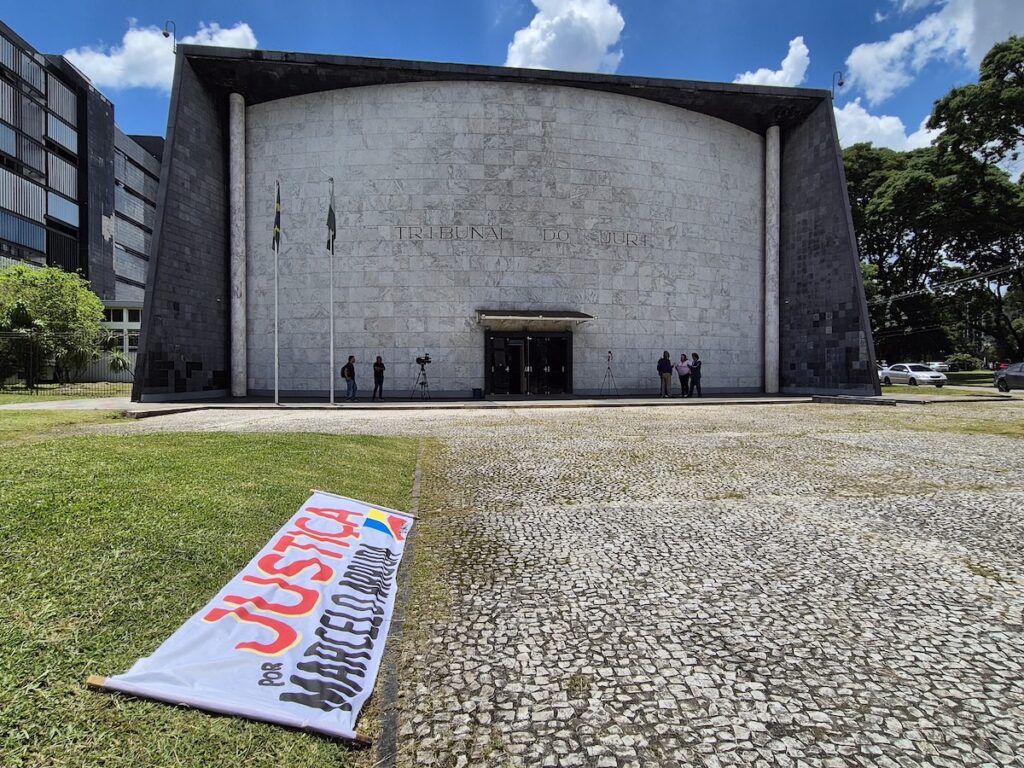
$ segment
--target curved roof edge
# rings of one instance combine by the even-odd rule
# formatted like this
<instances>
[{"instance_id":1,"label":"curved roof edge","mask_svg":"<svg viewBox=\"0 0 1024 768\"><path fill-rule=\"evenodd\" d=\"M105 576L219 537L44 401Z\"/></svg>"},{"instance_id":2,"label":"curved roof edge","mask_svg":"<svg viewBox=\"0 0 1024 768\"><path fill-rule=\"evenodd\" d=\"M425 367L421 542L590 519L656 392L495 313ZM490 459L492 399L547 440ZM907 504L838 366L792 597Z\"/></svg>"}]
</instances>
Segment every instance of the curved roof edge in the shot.
<instances>
[{"instance_id":1,"label":"curved roof edge","mask_svg":"<svg viewBox=\"0 0 1024 768\"><path fill-rule=\"evenodd\" d=\"M831 100L830 90L764 86L618 75L401 60L189 45L178 45L178 62L187 61L197 76L209 89L242 94L250 104L341 88L414 82L467 81L509 82L554 85L611 92L642 98L713 116L761 134L772 125L789 126L800 122L824 100Z\"/></svg>"}]
</instances>

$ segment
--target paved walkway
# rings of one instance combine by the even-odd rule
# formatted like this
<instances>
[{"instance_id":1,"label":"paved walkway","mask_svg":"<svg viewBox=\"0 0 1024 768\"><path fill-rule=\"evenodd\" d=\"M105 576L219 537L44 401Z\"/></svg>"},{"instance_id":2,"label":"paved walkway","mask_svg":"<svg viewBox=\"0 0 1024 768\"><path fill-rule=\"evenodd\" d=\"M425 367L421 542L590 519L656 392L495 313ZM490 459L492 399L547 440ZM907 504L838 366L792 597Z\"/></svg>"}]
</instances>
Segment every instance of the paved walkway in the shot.
<instances>
[{"instance_id":1,"label":"paved walkway","mask_svg":"<svg viewBox=\"0 0 1024 768\"><path fill-rule=\"evenodd\" d=\"M690 406L726 405L766 405L804 403L812 401L809 396L723 395L698 398L621 397L615 398L493 399L483 400L391 400L384 402L361 401L356 403L337 402L334 406L324 401L285 401L279 406L262 399L243 400L223 399L168 402L133 402L123 397L53 400L34 400L29 396L21 403L0 404L0 410L117 410L135 418L194 411L217 410L263 410L272 409L282 411L324 410L337 411L378 411L542 409ZM906 392L874 398L879 401L910 402L953 402L973 399L962 395L945 396L930 392L918 396L914 389L906 388ZM982 400L1020 398L1021 393L1009 395L976 398Z\"/></svg>"},{"instance_id":2,"label":"paved walkway","mask_svg":"<svg viewBox=\"0 0 1024 768\"><path fill-rule=\"evenodd\" d=\"M0 411L5 410L109 410L124 411L132 406L130 398L124 397L66 399L56 400L35 399L31 396L25 396L23 402L4 404L0 404Z\"/></svg>"},{"instance_id":3,"label":"paved walkway","mask_svg":"<svg viewBox=\"0 0 1024 768\"><path fill-rule=\"evenodd\" d=\"M963 432L1024 418L1024 405L1015 401L934 409L812 405L659 409L653 408L387 412L214 411L166 416L117 426L123 431L198 429L431 435L441 442L425 476L415 555L418 568L406 626L400 726L401 764L432 766L848 766L1020 766L1024 749L1024 456L1021 439Z\"/></svg>"}]
</instances>

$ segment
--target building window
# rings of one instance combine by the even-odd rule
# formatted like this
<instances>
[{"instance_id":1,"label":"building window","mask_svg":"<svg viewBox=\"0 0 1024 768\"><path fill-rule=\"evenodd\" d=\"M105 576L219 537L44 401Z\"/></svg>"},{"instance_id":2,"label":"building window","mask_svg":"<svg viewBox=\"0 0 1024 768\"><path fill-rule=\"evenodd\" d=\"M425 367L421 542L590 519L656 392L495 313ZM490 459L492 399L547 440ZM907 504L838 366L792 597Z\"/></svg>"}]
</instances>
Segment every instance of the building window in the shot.
<instances>
[{"instance_id":1,"label":"building window","mask_svg":"<svg viewBox=\"0 0 1024 768\"><path fill-rule=\"evenodd\" d=\"M47 136L60 145L71 152L77 154L78 149L77 144L78 137L75 129L68 125L52 114L47 114Z\"/></svg>"},{"instance_id":2,"label":"building window","mask_svg":"<svg viewBox=\"0 0 1024 768\"><path fill-rule=\"evenodd\" d=\"M78 180L77 167L49 151L47 155L49 173L48 177L49 187L69 198L78 198Z\"/></svg>"},{"instance_id":3,"label":"building window","mask_svg":"<svg viewBox=\"0 0 1024 768\"><path fill-rule=\"evenodd\" d=\"M75 92L54 76L48 73L47 78L48 85L47 102L49 109L57 114L66 122L72 125L77 125L77 100Z\"/></svg>"},{"instance_id":4,"label":"building window","mask_svg":"<svg viewBox=\"0 0 1024 768\"><path fill-rule=\"evenodd\" d=\"M39 93L43 93L45 89L45 76L43 68L27 52L21 52L20 57L20 66L19 73L23 79L36 89Z\"/></svg>"},{"instance_id":5,"label":"building window","mask_svg":"<svg viewBox=\"0 0 1024 768\"><path fill-rule=\"evenodd\" d=\"M128 323L141 323L141 310L137 309L128 309Z\"/></svg>"},{"instance_id":6,"label":"building window","mask_svg":"<svg viewBox=\"0 0 1024 768\"><path fill-rule=\"evenodd\" d=\"M47 192L48 215L74 227L79 227L79 208L77 204L53 192Z\"/></svg>"},{"instance_id":7,"label":"building window","mask_svg":"<svg viewBox=\"0 0 1024 768\"><path fill-rule=\"evenodd\" d=\"M47 232L47 260L48 266L57 267L69 272L78 272L84 274L86 265L83 256L80 252L77 238L50 228Z\"/></svg>"},{"instance_id":8,"label":"building window","mask_svg":"<svg viewBox=\"0 0 1024 768\"><path fill-rule=\"evenodd\" d=\"M46 253L46 230L40 225L26 220L0 209L0 239L4 239L27 247L43 253Z\"/></svg>"},{"instance_id":9,"label":"building window","mask_svg":"<svg viewBox=\"0 0 1024 768\"><path fill-rule=\"evenodd\" d=\"M11 84L0 78L0 118L10 124L17 125L16 114L16 105L17 101L14 88Z\"/></svg>"},{"instance_id":10,"label":"building window","mask_svg":"<svg viewBox=\"0 0 1024 768\"><path fill-rule=\"evenodd\" d=\"M14 43L4 36L0 34L0 62L11 70L16 72L17 53L18 49L15 47Z\"/></svg>"},{"instance_id":11,"label":"building window","mask_svg":"<svg viewBox=\"0 0 1024 768\"><path fill-rule=\"evenodd\" d=\"M40 176L45 170L45 161L46 153L42 145L37 143L25 136L19 136L19 157L25 165L39 172Z\"/></svg>"},{"instance_id":12,"label":"building window","mask_svg":"<svg viewBox=\"0 0 1024 768\"><path fill-rule=\"evenodd\" d=\"M44 188L19 175L12 173L4 168L0 168L0 206L8 210L41 223L44 221L45 209L45 193Z\"/></svg>"},{"instance_id":13,"label":"building window","mask_svg":"<svg viewBox=\"0 0 1024 768\"><path fill-rule=\"evenodd\" d=\"M43 141L45 128L44 109L26 94L21 94L21 107L20 120L14 124L27 135L37 141Z\"/></svg>"},{"instance_id":14,"label":"building window","mask_svg":"<svg viewBox=\"0 0 1024 768\"><path fill-rule=\"evenodd\" d=\"M138 350L139 338L139 332L135 331L129 331L127 334L127 352L135 352Z\"/></svg>"},{"instance_id":15,"label":"building window","mask_svg":"<svg viewBox=\"0 0 1024 768\"><path fill-rule=\"evenodd\" d=\"M13 157L17 155L17 144L15 131L10 127L0 122L0 152L3 152Z\"/></svg>"}]
</instances>

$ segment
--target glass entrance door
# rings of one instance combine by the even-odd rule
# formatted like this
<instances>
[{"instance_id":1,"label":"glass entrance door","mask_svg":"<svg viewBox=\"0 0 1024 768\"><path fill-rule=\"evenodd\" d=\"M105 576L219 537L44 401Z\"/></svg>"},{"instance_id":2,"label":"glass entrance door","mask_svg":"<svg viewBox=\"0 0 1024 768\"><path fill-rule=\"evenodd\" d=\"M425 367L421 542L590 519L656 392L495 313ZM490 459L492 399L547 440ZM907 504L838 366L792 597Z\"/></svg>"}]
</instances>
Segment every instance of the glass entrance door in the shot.
<instances>
[{"instance_id":1,"label":"glass entrance door","mask_svg":"<svg viewBox=\"0 0 1024 768\"><path fill-rule=\"evenodd\" d=\"M485 336L485 389L488 394L503 395L548 396L571 393L571 333L529 334L525 332L487 332Z\"/></svg>"},{"instance_id":2,"label":"glass entrance door","mask_svg":"<svg viewBox=\"0 0 1024 768\"><path fill-rule=\"evenodd\" d=\"M566 392L566 355L567 339L557 336L533 336L528 338L530 379L531 394L540 395L559 395Z\"/></svg>"}]
</instances>

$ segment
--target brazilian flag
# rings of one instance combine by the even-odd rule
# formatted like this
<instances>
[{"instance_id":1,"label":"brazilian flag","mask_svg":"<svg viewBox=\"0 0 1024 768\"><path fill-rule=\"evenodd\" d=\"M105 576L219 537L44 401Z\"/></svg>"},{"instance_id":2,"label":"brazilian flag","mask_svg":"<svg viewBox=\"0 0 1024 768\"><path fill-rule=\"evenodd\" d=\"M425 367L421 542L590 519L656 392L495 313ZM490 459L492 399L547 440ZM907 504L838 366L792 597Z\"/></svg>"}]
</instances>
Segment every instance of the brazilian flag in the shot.
<instances>
[{"instance_id":1,"label":"brazilian flag","mask_svg":"<svg viewBox=\"0 0 1024 768\"><path fill-rule=\"evenodd\" d=\"M280 245L281 227L281 208L280 181L275 182L276 188L275 215L273 229L273 235L272 246L275 250L279 250Z\"/></svg>"}]
</instances>

